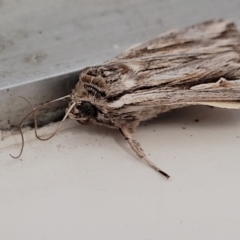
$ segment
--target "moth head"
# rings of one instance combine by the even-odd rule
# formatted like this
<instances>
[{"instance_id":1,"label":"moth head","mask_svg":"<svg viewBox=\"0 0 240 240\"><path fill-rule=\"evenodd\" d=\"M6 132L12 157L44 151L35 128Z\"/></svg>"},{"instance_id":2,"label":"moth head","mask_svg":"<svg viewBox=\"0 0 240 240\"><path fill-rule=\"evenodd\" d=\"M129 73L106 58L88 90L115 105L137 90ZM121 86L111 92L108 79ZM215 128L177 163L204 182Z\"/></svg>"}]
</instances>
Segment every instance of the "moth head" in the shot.
<instances>
[{"instance_id":1,"label":"moth head","mask_svg":"<svg viewBox=\"0 0 240 240\"><path fill-rule=\"evenodd\" d=\"M88 101L82 101L79 103L74 103L70 104L70 105L69 109L72 105L73 104L75 104L75 106L74 106L69 114L69 117L72 119L76 120L81 123L83 124L87 124L88 123L92 121L90 120L96 119L98 115L98 111L97 107Z\"/></svg>"}]
</instances>

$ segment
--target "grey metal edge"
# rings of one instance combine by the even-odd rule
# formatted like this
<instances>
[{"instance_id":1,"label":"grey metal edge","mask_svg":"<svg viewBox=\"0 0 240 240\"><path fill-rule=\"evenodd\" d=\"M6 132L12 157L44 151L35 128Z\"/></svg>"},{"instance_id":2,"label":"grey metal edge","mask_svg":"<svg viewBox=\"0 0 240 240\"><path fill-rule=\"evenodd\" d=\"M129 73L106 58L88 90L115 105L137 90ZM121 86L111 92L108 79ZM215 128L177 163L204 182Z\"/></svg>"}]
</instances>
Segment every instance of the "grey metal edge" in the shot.
<instances>
[{"instance_id":1,"label":"grey metal edge","mask_svg":"<svg viewBox=\"0 0 240 240\"><path fill-rule=\"evenodd\" d=\"M25 97L29 100L34 107L38 106L44 103L57 98L61 97L70 93L72 88L73 88L78 80L80 70L78 71L69 73L57 76L50 77L44 80L40 80L17 86L9 88L0 89L0 130L8 130L16 128L24 117L26 115L32 110L28 103L23 99L19 96ZM38 113L38 125L41 126L50 122L59 120L63 115L68 102L63 100L56 103L51 104L46 108ZM24 125L28 125L28 126L33 124L33 119L34 118L30 117L25 121Z\"/></svg>"}]
</instances>

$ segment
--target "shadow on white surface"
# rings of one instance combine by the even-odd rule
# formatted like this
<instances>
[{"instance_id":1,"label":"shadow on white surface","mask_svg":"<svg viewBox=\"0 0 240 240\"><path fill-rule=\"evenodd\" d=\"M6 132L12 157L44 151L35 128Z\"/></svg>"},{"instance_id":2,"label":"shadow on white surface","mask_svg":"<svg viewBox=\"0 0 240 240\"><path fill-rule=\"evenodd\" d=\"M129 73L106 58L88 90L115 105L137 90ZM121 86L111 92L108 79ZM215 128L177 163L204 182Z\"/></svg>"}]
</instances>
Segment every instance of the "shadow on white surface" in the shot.
<instances>
[{"instance_id":1,"label":"shadow on white surface","mask_svg":"<svg viewBox=\"0 0 240 240\"><path fill-rule=\"evenodd\" d=\"M131 150L127 143L118 131L96 126L81 126L69 119L59 133L52 139L47 142L41 142L35 139L32 131L25 131L26 145L20 161L9 158L9 153L13 153L19 150L20 137L16 134L1 140L0 157L0 239L142 239L239 239L240 235L239 225L240 221L240 191L238 185L240 178L240 163L239 159L240 147L240 112L229 110L204 107L191 107L164 114L158 118L143 124L136 133L136 137L141 143L145 151L153 161L170 174L172 178L167 180L139 160ZM46 133L53 131L57 124L52 124L39 130Z\"/></svg>"}]
</instances>

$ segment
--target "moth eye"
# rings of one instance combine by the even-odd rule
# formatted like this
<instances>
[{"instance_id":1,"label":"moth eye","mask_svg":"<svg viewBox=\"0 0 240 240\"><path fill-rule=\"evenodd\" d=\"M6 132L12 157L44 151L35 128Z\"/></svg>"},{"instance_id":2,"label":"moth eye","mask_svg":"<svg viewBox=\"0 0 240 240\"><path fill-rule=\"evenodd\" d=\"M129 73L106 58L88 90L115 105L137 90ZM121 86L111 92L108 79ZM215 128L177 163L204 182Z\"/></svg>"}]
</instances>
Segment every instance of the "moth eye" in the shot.
<instances>
[{"instance_id":1,"label":"moth eye","mask_svg":"<svg viewBox=\"0 0 240 240\"><path fill-rule=\"evenodd\" d=\"M77 107L78 111L79 109L80 114L82 114L86 117L96 118L97 116L97 112L98 114L97 108L89 102L85 101L84 101L78 106Z\"/></svg>"}]
</instances>

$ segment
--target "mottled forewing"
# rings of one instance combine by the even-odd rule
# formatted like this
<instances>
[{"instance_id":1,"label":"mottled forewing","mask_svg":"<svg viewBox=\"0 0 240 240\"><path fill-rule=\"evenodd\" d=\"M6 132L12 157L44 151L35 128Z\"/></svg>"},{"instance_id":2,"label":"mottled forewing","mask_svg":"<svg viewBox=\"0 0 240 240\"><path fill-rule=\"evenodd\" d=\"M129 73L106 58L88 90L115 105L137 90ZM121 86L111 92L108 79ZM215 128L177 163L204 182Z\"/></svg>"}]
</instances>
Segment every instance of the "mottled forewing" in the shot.
<instances>
[{"instance_id":1,"label":"mottled forewing","mask_svg":"<svg viewBox=\"0 0 240 240\"><path fill-rule=\"evenodd\" d=\"M124 63L129 70L121 81L116 81L116 85L112 84L108 94L109 101L121 99L127 104L138 102L140 105L145 104L149 105L153 104L171 104L188 102L193 103L204 101L233 101L240 100L239 82L240 76L240 34L233 22L225 20L217 20L203 23L177 31L172 31L161 35L145 43L133 47L127 50L108 63L111 64Z\"/></svg>"}]
</instances>

